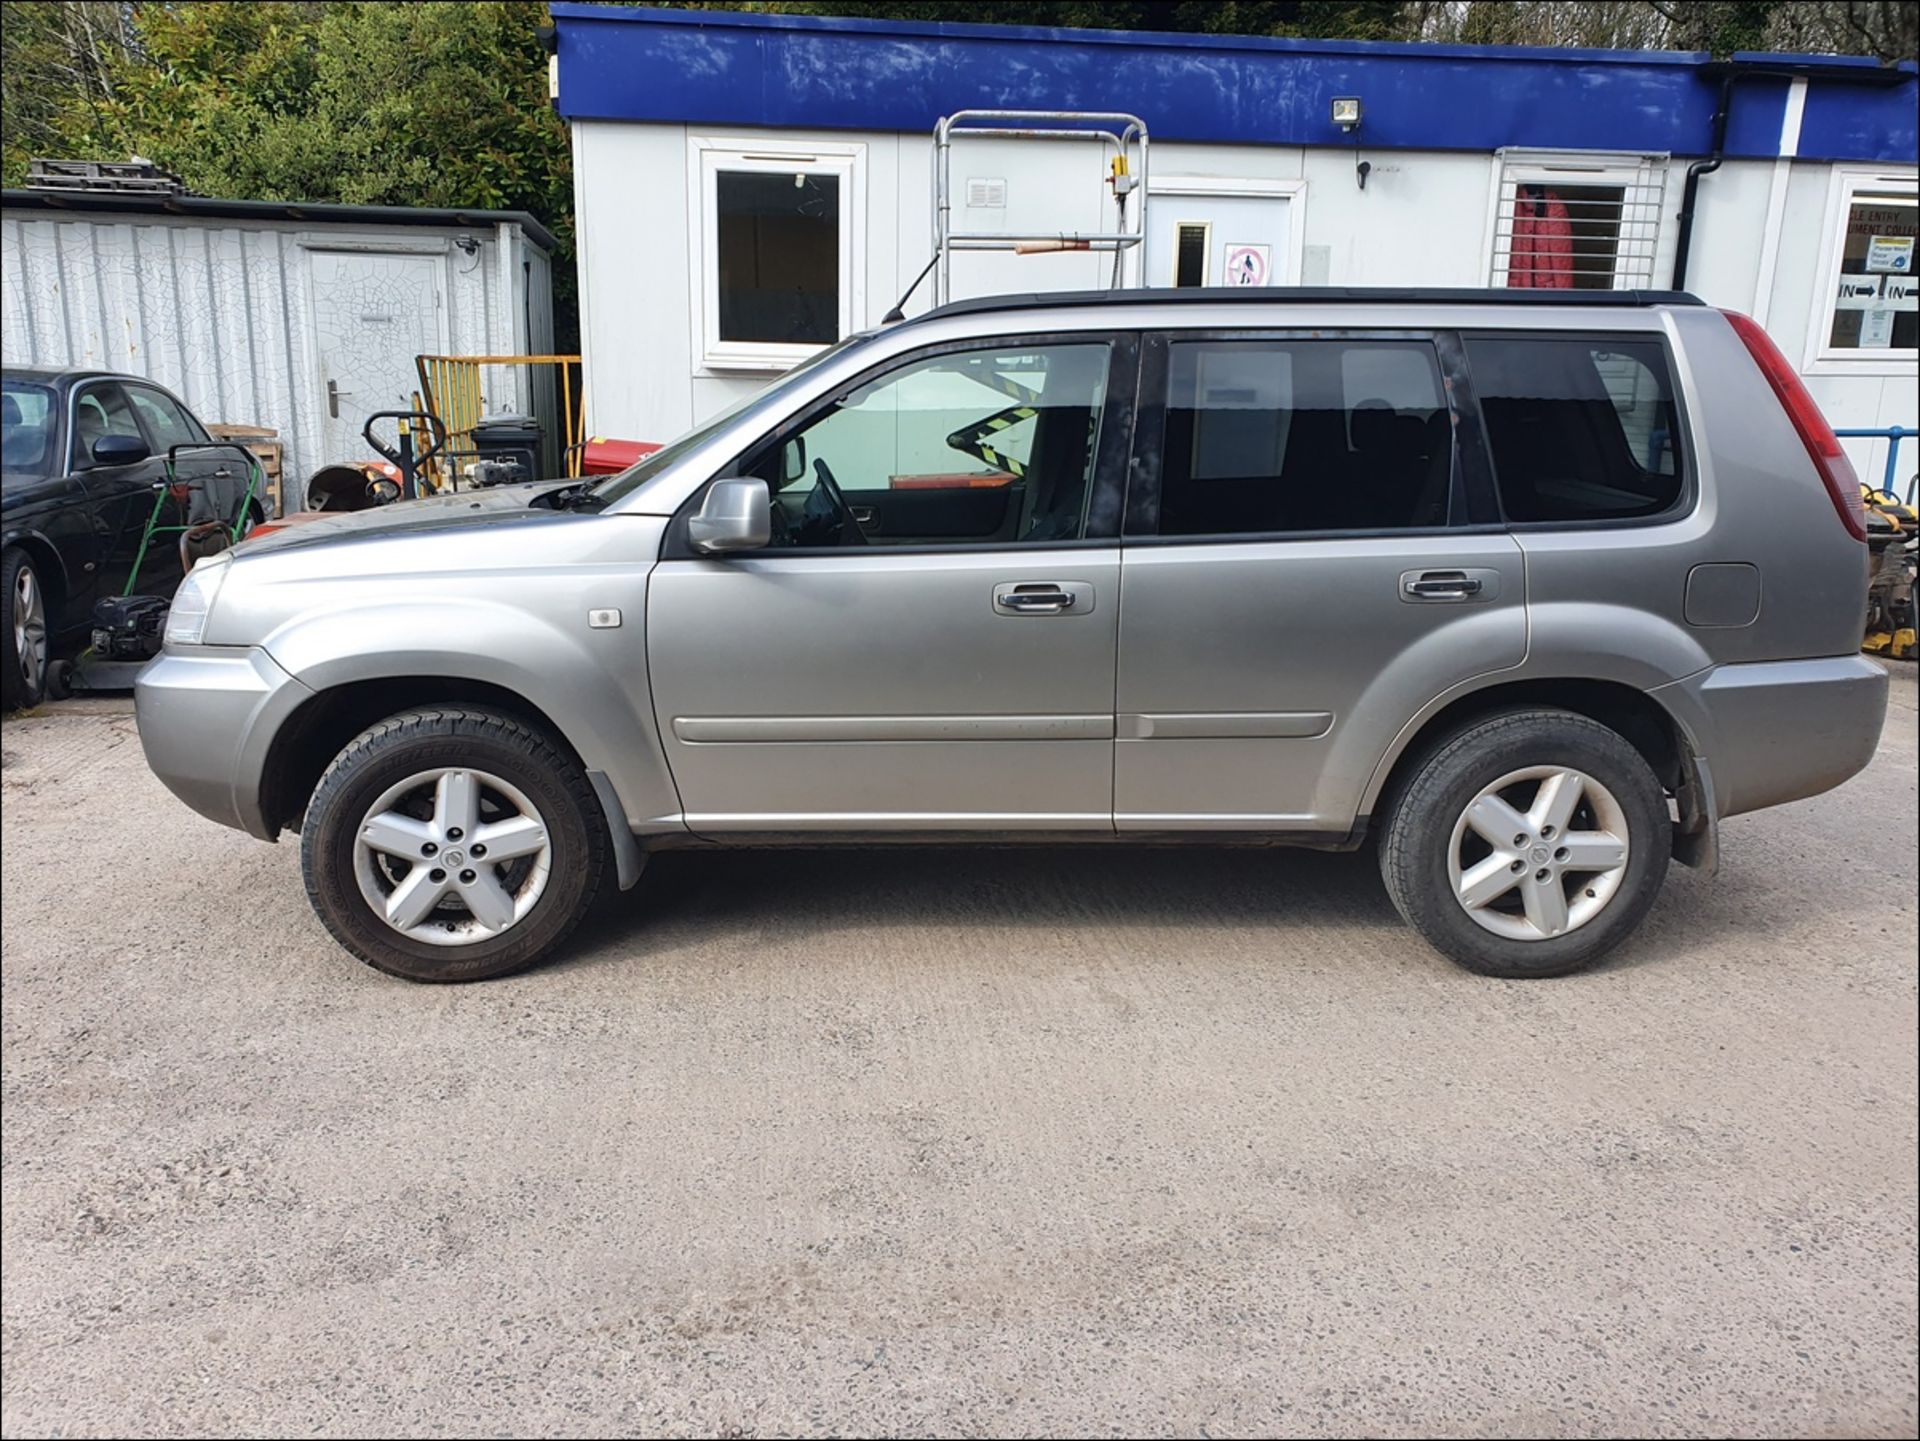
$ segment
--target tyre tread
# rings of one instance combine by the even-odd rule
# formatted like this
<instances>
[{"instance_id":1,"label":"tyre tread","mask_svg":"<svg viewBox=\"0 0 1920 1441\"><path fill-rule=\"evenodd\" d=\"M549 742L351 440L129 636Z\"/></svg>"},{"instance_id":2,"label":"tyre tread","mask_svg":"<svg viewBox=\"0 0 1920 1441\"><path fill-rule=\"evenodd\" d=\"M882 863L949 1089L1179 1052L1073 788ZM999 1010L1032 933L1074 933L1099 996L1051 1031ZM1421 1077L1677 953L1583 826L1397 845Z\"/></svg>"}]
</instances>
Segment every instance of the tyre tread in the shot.
<instances>
[{"instance_id":1,"label":"tyre tread","mask_svg":"<svg viewBox=\"0 0 1920 1441\"><path fill-rule=\"evenodd\" d=\"M1422 869L1431 864L1436 825L1444 824L1443 846L1452 833L1453 816L1437 823L1442 793L1455 783L1465 755L1498 749L1508 743L1545 741L1542 730L1550 727L1553 740L1581 737L1610 753L1631 771L1637 766L1659 801L1660 818L1665 821L1665 795L1644 759L1619 732L1577 712L1545 706L1504 712L1469 723L1436 744L1391 803L1379 850L1380 869L1388 895L1400 915L1437 949L1468 969L1502 978L1542 978L1570 974L1595 962L1636 929L1657 897L1671 847L1671 829L1656 824L1653 834L1633 836L1636 851L1651 851L1655 882L1638 886L1584 928L1551 941L1511 942L1491 935L1458 945L1434 924ZM1533 966L1508 959L1515 944L1556 948ZM1450 906L1458 904L1450 894L1443 899Z\"/></svg>"},{"instance_id":2,"label":"tyre tread","mask_svg":"<svg viewBox=\"0 0 1920 1441\"><path fill-rule=\"evenodd\" d=\"M419 983L453 983L504 976L536 963L565 940L591 908L606 874L609 847L605 822L596 794L577 760L549 734L510 713L488 707L450 704L415 707L374 723L349 742L323 772L310 801L302 834L302 872L309 900L328 932L348 951L377 970ZM343 907L365 907L353 877L319 863L320 833L340 795L365 764L392 747L414 741L457 741L463 739L509 745L560 781L583 818L587 835L587 876L582 899L543 936L522 936L482 967L436 976L397 966L368 946L338 919Z\"/></svg>"}]
</instances>

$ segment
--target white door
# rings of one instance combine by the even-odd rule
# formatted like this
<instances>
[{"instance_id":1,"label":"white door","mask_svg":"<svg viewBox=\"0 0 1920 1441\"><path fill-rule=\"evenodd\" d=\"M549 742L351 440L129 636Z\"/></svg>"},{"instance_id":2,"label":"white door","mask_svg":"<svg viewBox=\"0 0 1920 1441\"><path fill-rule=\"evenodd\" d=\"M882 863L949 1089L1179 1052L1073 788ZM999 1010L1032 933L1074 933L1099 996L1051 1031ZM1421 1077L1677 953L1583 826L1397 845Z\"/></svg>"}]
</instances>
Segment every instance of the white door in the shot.
<instances>
[{"instance_id":1,"label":"white door","mask_svg":"<svg viewBox=\"0 0 1920 1441\"><path fill-rule=\"evenodd\" d=\"M1293 201L1285 194L1229 193L1196 193L1199 187L1176 181L1153 185L1148 221L1149 273L1145 283L1151 287L1243 285L1254 286L1296 284L1289 263Z\"/></svg>"},{"instance_id":2,"label":"white door","mask_svg":"<svg viewBox=\"0 0 1920 1441\"><path fill-rule=\"evenodd\" d=\"M412 409L412 397L419 387L415 357L443 350L443 262L438 256L316 251L312 254L313 303L322 439L321 464L368 458L374 454L361 436L367 417L374 412ZM375 429L390 444L396 428L390 420Z\"/></svg>"}]
</instances>

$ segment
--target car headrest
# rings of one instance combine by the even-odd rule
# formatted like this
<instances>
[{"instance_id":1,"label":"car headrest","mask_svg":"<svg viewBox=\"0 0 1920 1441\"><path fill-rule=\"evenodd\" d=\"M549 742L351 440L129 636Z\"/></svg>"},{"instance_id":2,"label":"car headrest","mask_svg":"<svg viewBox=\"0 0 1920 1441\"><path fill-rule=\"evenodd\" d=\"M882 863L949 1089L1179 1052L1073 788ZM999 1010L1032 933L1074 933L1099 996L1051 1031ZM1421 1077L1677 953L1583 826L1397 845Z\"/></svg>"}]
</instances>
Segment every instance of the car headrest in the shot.
<instances>
[{"instance_id":1,"label":"car headrest","mask_svg":"<svg viewBox=\"0 0 1920 1441\"><path fill-rule=\"evenodd\" d=\"M1417 417L1401 414L1382 401L1366 401L1355 407L1350 419L1350 434L1353 451L1377 458L1404 458L1420 452L1426 430Z\"/></svg>"},{"instance_id":2,"label":"car headrest","mask_svg":"<svg viewBox=\"0 0 1920 1441\"><path fill-rule=\"evenodd\" d=\"M18 426L24 422L16 397L10 394L0 394L0 423L9 426Z\"/></svg>"}]
</instances>

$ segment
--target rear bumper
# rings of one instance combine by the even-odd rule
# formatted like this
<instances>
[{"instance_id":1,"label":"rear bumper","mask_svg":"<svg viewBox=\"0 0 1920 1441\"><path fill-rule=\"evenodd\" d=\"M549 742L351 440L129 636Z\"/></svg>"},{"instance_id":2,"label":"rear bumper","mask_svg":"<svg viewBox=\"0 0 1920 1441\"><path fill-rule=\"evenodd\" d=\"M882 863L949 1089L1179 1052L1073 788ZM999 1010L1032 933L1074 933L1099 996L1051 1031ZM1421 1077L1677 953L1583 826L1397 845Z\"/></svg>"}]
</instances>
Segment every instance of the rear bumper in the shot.
<instances>
[{"instance_id":1,"label":"rear bumper","mask_svg":"<svg viewBox=\"0 0 1920 1441\"><path fill-rule=\"evenodd\" d=\"M1812 796L1837 786L1867 766L1877 746L1885 718L1889 681L1886 670L1871 659L1855 655L1819 659L1722 665L1652 692L1687 726L1696 750L1710 766L1716 814L1725 817Z\"/></svg>"},{"instance_id":2,"label":"rear bumper","mask_svg":"<svg viewBox=\"0 0 1920 1441\"><path fill-rule=\"evenodd\" d=\"M268 746L286 718L313 693L257 648L199 647L172 650L159 656L142 671L135 685L136 720L148 766L177 797L207 818L270 841L276 838L261 813L260 788Z\"/></svg>"}]
</instances>

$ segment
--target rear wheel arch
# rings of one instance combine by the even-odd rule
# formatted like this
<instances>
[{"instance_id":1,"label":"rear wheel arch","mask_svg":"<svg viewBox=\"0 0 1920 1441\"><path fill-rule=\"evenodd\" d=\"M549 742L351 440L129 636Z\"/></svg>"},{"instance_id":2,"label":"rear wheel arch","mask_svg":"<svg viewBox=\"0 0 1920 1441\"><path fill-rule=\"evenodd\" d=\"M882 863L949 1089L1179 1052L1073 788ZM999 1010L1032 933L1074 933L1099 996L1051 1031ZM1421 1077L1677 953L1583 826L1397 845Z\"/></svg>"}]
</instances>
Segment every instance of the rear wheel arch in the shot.
<instances>
[{"instance_id":1,"label":"rear wheel arch","mask_svg":"<svg viewBox=\"0 0 1920 1441\"><path fill-rule=\"evenodd\" d=\"M1681 799L1684 822L1690 791L1697 790L1692 741L1679 719L1649 692L1621 682L1580 677L1522 679L1486 686L1457 697L1408 728L1376 771L1361 813L1382 816L1424 761L1460 731L1496 713L1509 710L1558 709L1582 716L1616 731L1641 754L1665 789Z\"/></svg>"}]
</instances>

